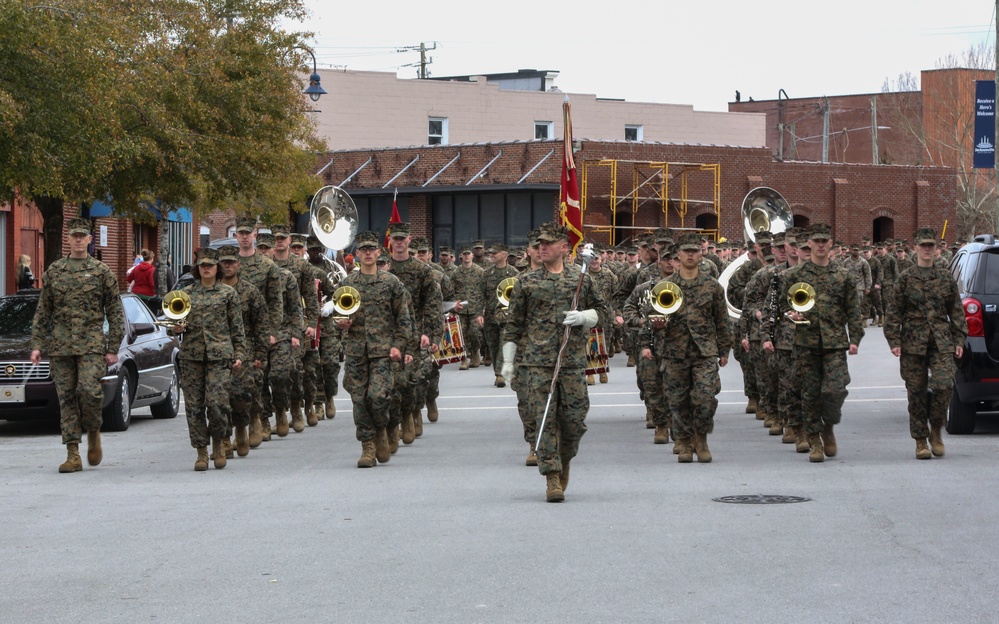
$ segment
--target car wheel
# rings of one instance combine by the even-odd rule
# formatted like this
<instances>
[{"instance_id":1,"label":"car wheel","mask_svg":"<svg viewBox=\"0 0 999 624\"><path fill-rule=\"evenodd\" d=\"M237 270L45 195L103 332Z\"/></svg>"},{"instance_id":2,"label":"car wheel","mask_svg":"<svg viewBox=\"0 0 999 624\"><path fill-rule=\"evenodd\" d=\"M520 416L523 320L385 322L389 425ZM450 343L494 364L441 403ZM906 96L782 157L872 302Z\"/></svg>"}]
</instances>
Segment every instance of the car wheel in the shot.
<instances>
[{"instance_id":1,"label":"car wheel","mask_svg":"<svg viewBox=\"0 0 999 624\"><path fill-rule=\"evenodd\" d=\"M123 431L127 430L130 424L131 411L130 378L126 371L119 372L118 383L118 391L112 402L104 412L103 417L104 424L103 429L106 431Z\"/></svg>"},{"instance_id":2,"label":"car wheel","mask_svg":"<svg viewBox=\"0 0 999 624\"><path fill-rule=\"evenodd\" d=\"M966 403L961 401L955 387L953 392L946 427L947 432L952 435L969 434L974 433L977 408L977 403Z\"/></svg>"},{"instance_id":3,"label":"car wheel","mask_svg":"<svg viewBox=\"0 0 999 624\"><path fill-rule=\"evenodd\" d=\"M179 413L180 397L180 392L179 379L176 367L174 367L170 388L166 399L160 403L150 406L152 416L157 419L171 419L176 417Z\"/></svg>"}]
</instances>

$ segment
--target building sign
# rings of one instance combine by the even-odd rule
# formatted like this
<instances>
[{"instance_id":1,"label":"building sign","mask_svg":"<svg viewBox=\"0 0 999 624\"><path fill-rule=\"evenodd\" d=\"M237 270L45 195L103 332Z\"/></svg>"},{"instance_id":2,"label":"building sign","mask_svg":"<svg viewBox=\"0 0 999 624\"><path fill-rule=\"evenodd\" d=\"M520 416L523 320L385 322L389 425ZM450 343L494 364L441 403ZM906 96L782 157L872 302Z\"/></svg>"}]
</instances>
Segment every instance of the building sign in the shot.
<instances>
[{"instance_id":1,"label":"building sign","mask_svg":"<svg viewBox=\"0 0 999 624\"><path fill-rule=\"evenodd\" d=\"M974 154L974 168L993 168L995 164L995 132L996 82L992 80L978 80L976 84L975 115L974 138L975 143Z\"/></svg>"}]
</instances>

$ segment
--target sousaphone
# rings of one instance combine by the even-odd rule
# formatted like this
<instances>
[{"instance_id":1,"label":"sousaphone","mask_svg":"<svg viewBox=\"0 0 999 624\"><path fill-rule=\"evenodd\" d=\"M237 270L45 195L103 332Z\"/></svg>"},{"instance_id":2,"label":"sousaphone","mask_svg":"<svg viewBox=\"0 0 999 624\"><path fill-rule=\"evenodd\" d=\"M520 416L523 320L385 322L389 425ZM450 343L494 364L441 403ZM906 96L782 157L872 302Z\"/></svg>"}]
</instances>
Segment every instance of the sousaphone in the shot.
<instances>
[{"instance_id":1,"label":"sousaphone","mask_svg":"<svg viewBox=\"0 0 999 624\"><path fill-rule=\"evenodd\" d=\"M329 276L334 285L347 276L345 269L330 258L351 245L357 233L359 221L356 206L349 194L340 187L330 185L321 188L314 194L310 209L310 230L328 250L324 256L330 260L326 264L329 269Z\"/></svg>"},{"instance_id":2,"label":"sousaphone","mask_svg":"<svg viewBox=\"0 0 999 624\"><path fill-rule=\"evenodd\" d=\"M785 232L793 226L793 217L788 203L780 193L770 187L757 187L750 191L743 200L741 210L745 238L754 243L756 233L766 231L772 233ZM734 302L729 299L728 284L732 276L749 259L748 254L744 253L730 263L719 277L719 281L724 288L729 317L737 319L741 316L741 302Z\"/></svg>"}]
</instances>

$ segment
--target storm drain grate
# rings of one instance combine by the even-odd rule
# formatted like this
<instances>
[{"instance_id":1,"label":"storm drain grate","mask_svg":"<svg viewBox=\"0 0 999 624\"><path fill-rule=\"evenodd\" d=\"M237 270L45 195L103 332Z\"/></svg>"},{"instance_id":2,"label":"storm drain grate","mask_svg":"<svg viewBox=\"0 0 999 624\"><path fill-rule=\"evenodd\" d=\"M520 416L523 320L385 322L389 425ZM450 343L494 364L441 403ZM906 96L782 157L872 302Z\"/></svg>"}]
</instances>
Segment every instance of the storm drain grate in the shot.
<instances>
[{"instance_id":1,"label":"storm drain grate","mask_svg":"<svg viewBox=\"0 0 999 624\"><path fill-rule=\"evenodd\" d=\"M737 495L720 497L711 499L716 502L739 504L784 504L806 502L812 500L806 497L782 495L758 495Z\"/></svg>"}]
</instances>

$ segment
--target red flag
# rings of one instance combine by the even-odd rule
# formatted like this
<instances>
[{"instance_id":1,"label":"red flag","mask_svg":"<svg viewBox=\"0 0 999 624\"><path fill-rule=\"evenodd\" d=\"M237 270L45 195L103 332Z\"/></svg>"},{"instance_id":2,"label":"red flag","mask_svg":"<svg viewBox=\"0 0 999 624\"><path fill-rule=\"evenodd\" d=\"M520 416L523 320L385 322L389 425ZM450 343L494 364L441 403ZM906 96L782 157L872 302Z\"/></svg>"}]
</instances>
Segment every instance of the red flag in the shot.
<instances>
[{"instance_id":1,"label":"red flag","mask_svg":"<svg viewBox=\"0 0 999 624\"><path fill-rule=\"evenodd\" d=\"M383 242L383 248L390 249L389 227L395 223L401 223L401 217L399 211L398 212L397 199L398 192L396 188L393 198L392 213L386 231Z\"/></svg>"},{"instance_id":2,"label":"red flag","mask_svg":"<svg viewBox=\"0 0 999 624\"><path fill-rule=\"evenodd\" d=\"M563 162L560 189L560 208L559 213L562 224L569 229L569 242L574 256L576 248L583 238L582 229L582 219L579 190L572 148L572 132L570 107L567 96L563 104L564 126L564 133Z\"/></svg>"}]
</instances>

